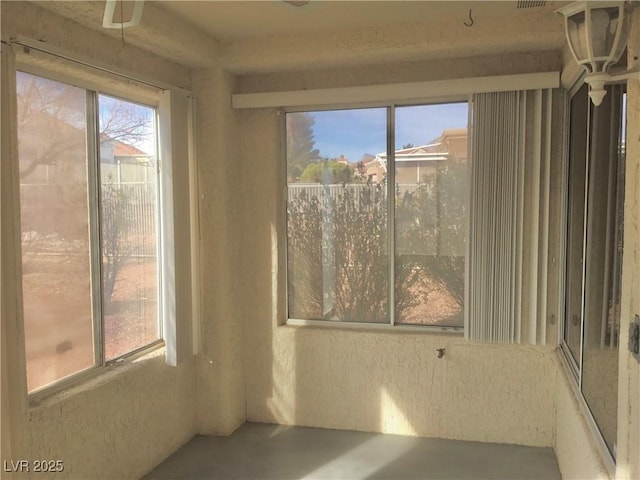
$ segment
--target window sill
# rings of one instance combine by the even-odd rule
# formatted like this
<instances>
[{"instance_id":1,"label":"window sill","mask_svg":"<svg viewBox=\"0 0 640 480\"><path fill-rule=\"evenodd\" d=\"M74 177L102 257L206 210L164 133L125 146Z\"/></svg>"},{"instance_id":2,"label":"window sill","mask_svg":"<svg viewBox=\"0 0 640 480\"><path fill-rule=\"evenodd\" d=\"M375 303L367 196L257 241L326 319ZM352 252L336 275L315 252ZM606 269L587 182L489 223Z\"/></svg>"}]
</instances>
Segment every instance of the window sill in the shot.
<instances>
[{"instance_id":1,"label":"window sill","mask_svg":"<svg viewBox=\"0 0 640 480\"><path fill-rule=\"evenodd\" d=\"M95 366L65 378L55 383L29 394L28 399L28 408L33 408L49 406L84 392L90 391L117 379L128 372L142 367L152 362L165 361L165 343L160 341L105 366Z\"/></svg>"},{"instance_id":2,"label":"window sill","mask_svg":"<svg viewBox=\"0 0 640 480\"><path fill-rule=\"evenodd\" d=\"M280 327L292 327L296 328L303 327L308 327L326 329L351 330L391 333L407 333L430 334L462 335L464 331L463 327L443 326L415 325L395 324L397 325L383 324L367 323L332 321L328 320L311 320L289 319Z\"/></svg>"}]
</instances>

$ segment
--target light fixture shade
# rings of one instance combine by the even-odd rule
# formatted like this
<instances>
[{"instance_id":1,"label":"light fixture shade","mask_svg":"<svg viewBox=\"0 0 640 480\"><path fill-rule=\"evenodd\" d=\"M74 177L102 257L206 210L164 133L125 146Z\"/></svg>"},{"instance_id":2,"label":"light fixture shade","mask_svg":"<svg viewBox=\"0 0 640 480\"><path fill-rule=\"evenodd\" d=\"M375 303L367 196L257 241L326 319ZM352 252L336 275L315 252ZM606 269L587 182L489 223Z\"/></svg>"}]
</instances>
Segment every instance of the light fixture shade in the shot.
<instances>
[{"instance_id":1,"label":"light fixture shade","mask_svg":"<svg viewBox=\"0 0 640 480\"><path fill-rule=\"evenodd\" d=\"M620 1L578 1L561 8L555 11L565 17L565 32L570 49L577 63L587 70L587 76L585 82L590 83L591 89L590 95L595 105L599 105L605 94L604 85L609 67L618 62L625 48L629 30L632 6L628 2Z\"/></svg>"},{"instance_id":2,"label":"light fixture shade","mask_svg":"<svg viewBox=\"0 0 640 480\"><path fill-rule=\"evenodd\" d=\"M578 64L585 66L589 73L605 72L609 67L618 61L625 47L630 23L630 8L627 2L621 1L582 1L575 2L556 11L565 17L565 30L570 49Z\"/></svg>"}]
</instances>

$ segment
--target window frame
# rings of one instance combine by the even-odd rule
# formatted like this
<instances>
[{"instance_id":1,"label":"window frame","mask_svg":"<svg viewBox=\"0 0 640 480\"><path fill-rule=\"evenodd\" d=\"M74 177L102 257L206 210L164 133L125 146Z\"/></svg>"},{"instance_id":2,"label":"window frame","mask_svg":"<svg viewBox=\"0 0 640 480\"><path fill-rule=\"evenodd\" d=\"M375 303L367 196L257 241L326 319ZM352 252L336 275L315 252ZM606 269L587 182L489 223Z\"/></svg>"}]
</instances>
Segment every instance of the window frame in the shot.
<instances>
[{"instance_id":1,"label":"window frame","mask_svg":"<svg viewBox=\"0 0 640 480\"><path fill-rule=\"evenodd\" d=\"M65 75L55 74L49 75L40 68L33 68L27 64L19 63L16 67L15 74L24 73L36 76L45 80L51 80L83 90L85 95L85 126L87 161L87 193L88 197L87 208L89 231L90 282L92 295L91 308L93 330L92 334L93 358L93 365L82 369L27 392L30 398L36 398L44 394L64 388L82 378L93 375L93 371L114 365L144 355L164 346L162 318L163 314L162 309L158 307L156 322L158 330L158 339L108 360L105 355L105 347L103 297L101 227L101 181L99 127L99 99L101 95L151 109L153 113L153 127L155 139L155 154L158 158L159 147L158 120L158 106L140 102L139 97L135 99L123 97L122 92L112 93L109 89L99 90L93 85L84 87L81 81L73 81ZM162 247L159 221L161 217L159 164L156 168L156 206L154 214L156 219L156 263L157 273L156 284L159 306L162 300L160 287L162 280L162 269L160 254Z\"/></svg>"},{"instance_id":2,"label":"window frame","mask_svg":"<svg viewBox=\"0 0 640 480\"><path fill-rule=\"evenodd\" d=\"M284 274L284 319L280 322L281 326L333 328L352 330L362 330L396 332L410 332L428 334L436 333L463 336L464 326L445 325L441 326L434 325L401 323L396 322L395 301L395 235L395 202L395 122L396 108L466 103L468 107L467 119L469 137L471 133L472 94L424 97L418 100L350 103L330 103L319 105L306 105L278 108L280 118L281 162L283 170L283 196L282 205L284 232L285 231L282 263ZM287 211L288 207L287 150L286 118L289 113L321 112L345 110L373 109L386 109L386 136L388 171L386 184L387 202L387 219L389 258L389 321L384 323L380 322L355 322L290 318L289 313L289 283L288 252L289 236ZM469 218L465 222L465 238L468 239L469 229ZM470 158L471 141L467 144L467 158ZM467 287L467 275L465 266L465 291ZM466 241L465 260L468 254L468 243ZM467 171L470 173L471 163L467 161ZM468 206L469 195L465 200Z\"/></svg>"},{"instance_id":3,"label":"window frame","mask_svg":"<svg viewBox=\"0 0 640 480\"><path fill-rule=\"evenodd\" d=\"M571 151L571 116L572 100L583 86L586 73L582 72L566 92L564 106L564 129L562 182L561 219L562 225L559 241L560 246L559 257L559 264L563 267L559 268L558 297L558 308L559 316L558 341L560 353L560 360L567 375L569 386L577 401L579 410L584 416L588 429L591 433L601 457L610 475L614 476L616 469L616 459L610 450L603 433L588 403L583 390L585 335L585 280L587 267L586 263L587 253L585 249L582 255L583 261L581 295L581 314L580 329L579 362L577 362L566 340L567 319L567 306L568 284L567 275L569 256L569 190ZM591 160L592 151L591 138L592 134L593 106L591 100L587 97L588 106L587 129L585 140L587 157L586 167L585 196L584 202L585 216L583 230L583 250L589 242L587 236L588 224L588 215ZM625 347L619 343L616 351ZM624 80L614 84L625 84Z\"/></svg>"},{"instance_id":4,"label":"window frame","mask_svg":"<svg viewBox=\"0 0 640 480\"><path fill-rule=\"evenodd\" d=\"M173 238L165 238L165 225L174 220L165 218L165 203L174 201L174 194L163 191L167 175L162 165L165 161L162 144L172 142L160 137L161 123L170 123L171 112L162 112L161 97L162 91L173 91L167 86L155 86L118 72L110 72L109 85L102 86L94 81L82 79L82 72L96 68L89 64L45 50L37 50L39 54L51 56L56 68L48 69L29 60L29 50L25 48L25 53L15 54L14 68L8 73L14 77L13 87L17 89L17 74L21 72L83 89L87 98L85 119L87 146L87 176L90 253L92 302L91 306L93 331L92 335L94 364L30 391L25 389L29 404L36 405L44 398L68 389L108 371L116 365L125 364L164 348L168 349L173 340L167 342L166 313L164 294L167 290L164 272L168 265L164 253L167 241L173 245ZM157 313L158 338L152 342L106 361L104 349L104 324L102 308L102 267L100 237L100 204L98 198L100 194L98 119L98 103L101 95L153 109L154 132L157 162L155 224L157 257L156 261ZM20 306L20 323L24 324L22 281L22 266L18 270L18 285L17 300ZM15 210L20 211L20 187L16 183ZM16 257L22 259L22 248L19 240L14 248ZM195 177L189 173L189 198L194 195L192 190ZM188 154L191 172L193 165L191 150ZM190 117L188 128L190 138L193 126ZM58 71L61 66L67 68L70 73ZM21 326L24 348L24 327ZM197 345L192 340L193 348L191 354ZM173 89L179 92L189 93L180 89Z\"/></svg>"}]
</instances>

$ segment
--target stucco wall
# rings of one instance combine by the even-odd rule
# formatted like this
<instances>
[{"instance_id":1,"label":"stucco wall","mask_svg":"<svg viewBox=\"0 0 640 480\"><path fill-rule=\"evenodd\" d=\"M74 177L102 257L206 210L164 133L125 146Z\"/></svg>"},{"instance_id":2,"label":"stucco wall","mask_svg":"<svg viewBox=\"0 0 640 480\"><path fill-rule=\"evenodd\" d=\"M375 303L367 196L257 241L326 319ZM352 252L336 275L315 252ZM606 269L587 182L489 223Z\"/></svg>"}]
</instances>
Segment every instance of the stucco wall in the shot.
<instances>
[{"instance_id":1,"label":"stucco wall","mask_svg":"<svg viewBox=\"0 0 640 480\"><path fill-rule=\"evenodd\" d=\"M554 385L556 373L548 350L534 347L471 345L459 338L431 335L382 333L287 327L278 327L273 332L272 355L250 355L253 366L265 365L272 376L271 385L264 385L254 372L249 372L248 419L256 421L482 441L544 446L552 446L554 433ZM446 348L443 359L437 359L436 348ZM265 375L265 367L255 368Z\"/></svg>"},{"instance_id":2,"label":"stucco wall","mask_svg":"<svg viewBox=\"0 0 640 480\"><path fill-rule=\"evenodd\" d=\"M284 163L282 155L282 117L275 109L240 112L241 157L245 172L256 172L245 177L240 195L244 200L244 242L243 269L251 274L247 278L245 341L245 369L248 420L497 442L545 446L554 444L555 381L557 373L553 348L518 345L484 345L468 343L459 336L284 326L284 267L282 259L285 238L284 221ZM559 67L559 54L532 53L518 60L517 56L506 55L461 60L468 69L461 71L457 61L439 61L437 69L427 70L427 64L398 64L391 68L362 67L340 71L294 72L243 77L238 80L242 92L273 89L281 90L347 86L426 79L548 70ZM447 348L443 359L436 357L436 348Z\"/></svg>"},{"instance_id":3,"label":"stucco wall","mask_svg":"<svg viewBox=\"0 0 640 480\"><path fill-rule=\"evenodd\" d=\"M198 432L202 434L229 434L245 421L245 397L242 354L244 305L253 294L244 284L244 279L252 272L240 268L244 251L240 248L242 220L248 216L244 209L244 201L241 190L243 172L246 167L239 153L239 143L237 137L236 112L231 109L230 99L234 86L234 78L220 69L204 69L194 72L194 91L197 97L196 119L198 168L200 201L200 254L201 304L200 353L197 359L197 400Z\"/></svg>"},{"instance_id":4,"label":"stucco wall","mask_svg":"<svg viewBox=\"0 0 640 480\"><path fill-rule=\"evenodd\" d=\"M73 388L44 399L37 405L28 405L24 374L24 338L17 311L3 309L3 335L8 332L11 338L3 338L3 344L10 344L13 348L3 351L3 421L6 405L11 405L12 437L4 435L7 425L3 423L3 442L12 441L11 458L4 458L4 443L2 460L35 459L58 459L64 461L64 472L50 475L59 478L139 478L196 433L196 369L194 360L176 368L165 365L163 348L132 363L127 362L104 370L95 378L81 382ZM190 86L190 71L186 68L155 56L45 11L32 4L17 2L2 2L2 39L20 35L46 42L53 47L61 48L81 58L114 66L135 76L186 87ZM6 244L5 215L11 208L7 206L4 187L8 178L3 177L3 250ZM7 278L3 267L3 291L7 282L15 283L15 278ZM47 478L46 474L31 472L32 478ZM8 164L3 148L3 175ZM3 94L3 121L7 100ZM9 124L5 123L2 128L5 135ZM10 367L12 375L4 375ZM8 87L3 83L3 93Z\"/></svg>"},{"instance_id":5,"label":"stucco wall","mask_svg":"<svg viewBox=\"0 0 640 480\"><path fill-rule=\"evenodd\" d=\"M640 79L636 78L627 82L627 127L625 199L624 219L625 223L621 309L620 364L619 380L618 421L618 478L640 479L640 363L634 359L627 349L629 328L629 324L634 315L640 315ZM632 29L628 45L628 68L640 69L640 7L636 7L632 20Z\"/></svg>"},{"instance_id":6,"label":"stucco wall","mask_svg":"<svg viewBox=\"0 0 640 480\"><path fill-rule=\"evenodd\" d=\"M52 474L52 478L131 479L139 478L191 438L195 432L194 400L195 396L195 378L193 361L176 368L166 367L163 350L128 365L114 369L98 378L49 399L44 404L29 407L26 439L28 459L59 459L64 461L64 472ZM42 473L32 473L33 478L46 478Z\"/></svg>"},{"instance_id":7,"label":"stucco wall","mask_svg":"<svg viewBox=\"0 0 640 480\"><path fill-rule=\"evenodd\" d=\"M493 22L480 31L485 41L468 57L473 37L449 42L455 31L435 45L430 38L408 34L404 27L395 30L387 47L376 48L378 32L342 33L327 43L324 38L296 42L289 38L259 39L226 46L221 61L234 72L273 72L235 78L217 67L195 71L193 84L188 69L51 14L31 4L2 2L2 38L15 34L41 39L88 58L176 85L193 88L198 97L197 116L201 220L202 350L198 358L176 369L165 366L161 357L146 358L128 367L119 366L106 375L37 406L27 407L21 381L10 385L12 403L20 403L15 429L24 427L25 448L14 451L16 457L59 458L65 460L66 475L73 478L134 477L141 475L194 433L229 434L243 419L534 445L555 446L562 472L568 478L601 478L606 473L552 347L477 345L453 336L279 326L284 317L284 163L282 159L281 116L274 110L233 112L229 103L229 93L348 86L554 70L567 63L560 53L528 51L555 48L555 41L519 45L517 54L489 55L496 51L506 52L513 33L525 28L538 29L537 22L512 24L497 37ZM629 134L628 151L622 345L626 345L626 328L631 313L640 311L640 134ZM620 478L640 478L640 367L621 349L618 446ZM629 81L629 132L640 132L640 80ZM188 61L200 65L215 57L215 45L195 37L189 40L209 53ZM638 62L640 19L637 9L629 63ZM3 350L15 371L24 369L19 352ZM422 38L421 45L400 51L395 39ZM134 39L141 45L158 40L142 31ZM418 61L437 45L440 53L429 61ZM2 343L23 345L19 333ZM566 69L562 79L566 86L575 75ZM435 348L447 348L445 357L437 360ZM454 61L441 59L446 55L459 57ZM547 330L552 343L555 327ZM560 191L552 175L552 189ZM551 236L559 235L556 222ZM550 256L553 272L559 269ZM183 52L171 51L174 59Z\"/></svg>"}]
</instances>

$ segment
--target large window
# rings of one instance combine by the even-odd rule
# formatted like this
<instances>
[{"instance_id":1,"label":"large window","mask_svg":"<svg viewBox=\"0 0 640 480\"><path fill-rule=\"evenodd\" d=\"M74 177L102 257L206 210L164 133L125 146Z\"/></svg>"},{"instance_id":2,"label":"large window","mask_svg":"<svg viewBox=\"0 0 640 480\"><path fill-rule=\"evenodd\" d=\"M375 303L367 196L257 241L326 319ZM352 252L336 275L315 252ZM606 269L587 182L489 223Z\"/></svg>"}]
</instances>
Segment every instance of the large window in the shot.
<instances>
[{"instance_id":1,"label":"large window","mask_svg":"<svg viewBox=\"0 0 640 480\"><path fill-rule=\"evenodd\" d=\"M22 282L28 390L32 392L78 372L113 361L157 342L161 337L159 317L158 221L156 109L24 72L17 72L18 130L22 249Z\"/></svg>"},{"instance_id":2,"label":"large window","mask_svg":"<svg viewBox=\"0 0 640 480\"><path fill-rule=\"evenodd\" d=\"M571 99L568 180L567 250L565 276L565 313L563 335L563 346L573 370L580 390L607 447L615 459L617 428L618 356L620 321L620 289L622 249L625 147L625 107L626 97L623 86L606 86L607 94L600 106L594 108L588 97L588 87L585 83Z\"/></svg>"},{"instance_id":3,"label":"large window","mask_svg":"<svg viewBox=\"0 0 640 480\"><path fill-rule=\"evenodd\" d=\"M427 325L447 328L463 326L464 289L467 212L467 102L431 105L300 112L288 113L286 117L288 198L287 207L287 238L288 318L295 320L321 320L365 323Z\"/></svg>"}]
</instances>

